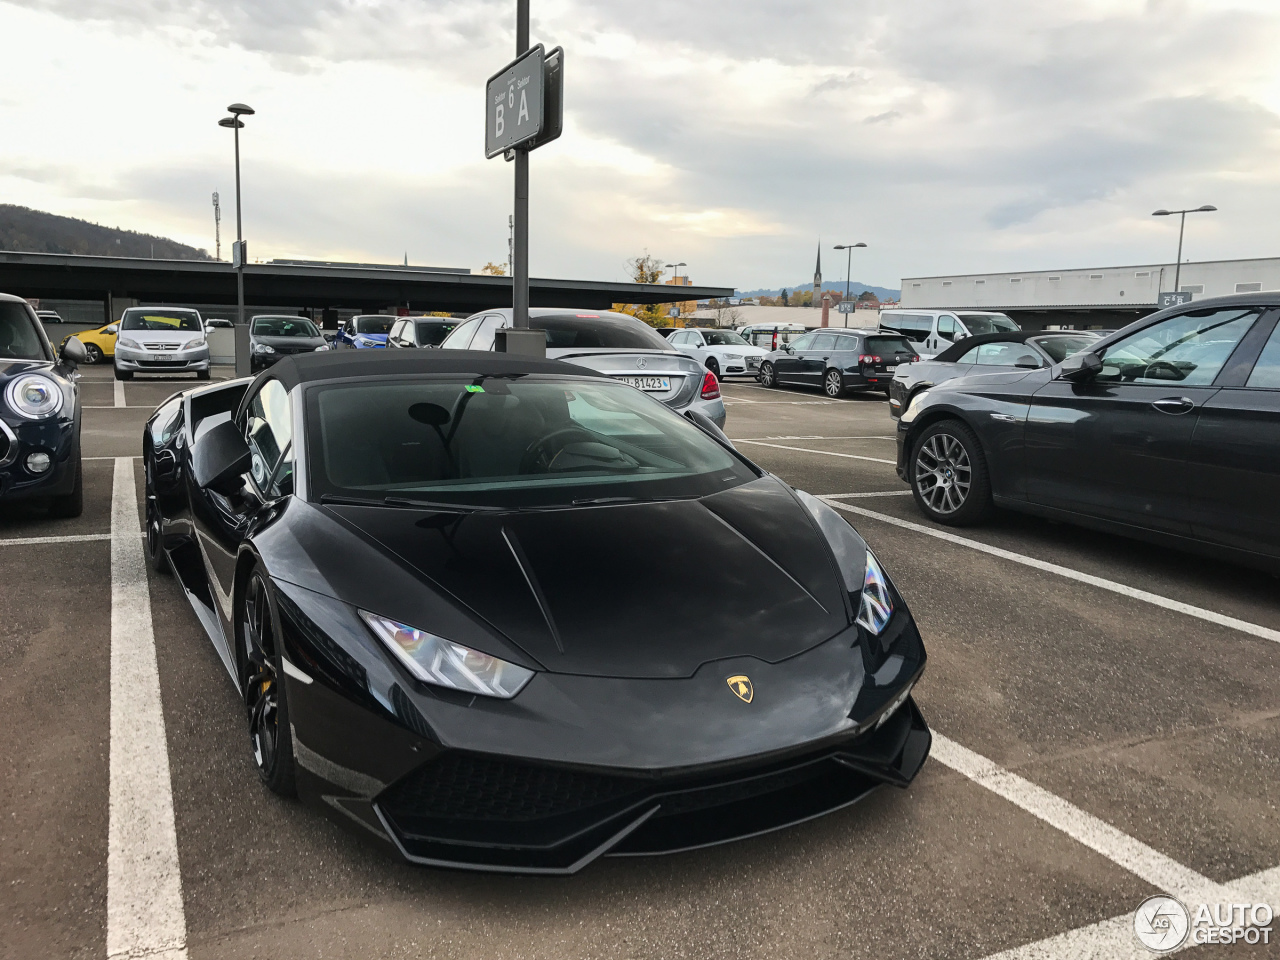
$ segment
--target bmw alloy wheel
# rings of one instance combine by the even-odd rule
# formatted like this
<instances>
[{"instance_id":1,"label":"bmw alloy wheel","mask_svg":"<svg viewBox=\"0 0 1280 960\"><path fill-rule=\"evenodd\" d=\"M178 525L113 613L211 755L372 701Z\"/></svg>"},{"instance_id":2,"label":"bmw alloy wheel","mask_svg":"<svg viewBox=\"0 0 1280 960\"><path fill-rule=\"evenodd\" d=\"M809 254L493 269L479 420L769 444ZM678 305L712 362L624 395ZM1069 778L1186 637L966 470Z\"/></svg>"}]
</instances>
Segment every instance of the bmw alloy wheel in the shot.
<instances>
[{"instance_id":1,"label":"bmw alloy wheel","mask_svg":"<svg viewBox=\"0 0 1280 960\"><path fill-rule=\"evenodd\" d=\"M940 432L928 437L918 450L914 467L914 482L920 496L930 508L940 514L952 514L963 507L968 497L972 481L972 468L969 453L961 441L948 433Z\"/></svg>"}]
</instances>

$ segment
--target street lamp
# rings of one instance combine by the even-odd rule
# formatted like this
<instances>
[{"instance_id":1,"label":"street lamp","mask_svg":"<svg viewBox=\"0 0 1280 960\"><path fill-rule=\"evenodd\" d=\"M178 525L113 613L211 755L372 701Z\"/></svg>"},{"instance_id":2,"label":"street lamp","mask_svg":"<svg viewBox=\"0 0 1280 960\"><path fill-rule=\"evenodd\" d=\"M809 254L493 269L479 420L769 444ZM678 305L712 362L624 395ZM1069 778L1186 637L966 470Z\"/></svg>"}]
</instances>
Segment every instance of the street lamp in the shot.
<instances>
[{"instance_id":1,"label":"street lamp","mask_svg":"<svg viewBox=\"0 0 1280 960\"><path fill-rule=\"evenodd\" d=\"M247 259L242 230L239 140L239 130L245 126L240 116L252 115L256 112L246 104L233 103L226 109L232 115L219 120L219 126L234 129L237 239L233 251L232 261L237 273L236 375L243 376L249 374L248 337L239 330L245 325L243 271Z\"/></svg>"},{"instance_id":2,"label":"street lamp","mask_svg":"<svg viewBox=\"0 0 1280 960\"><path fill-rule=\"evenodd\" d=\"M851 251L855 248L864 248L868 245L862 241L851 245L836 245L833 249L838 250L843 249L847 251L846 288L845 301L847 302L849 298L851 263Z\"/></svg>"},{"instance_id":3,"label":"street lamp","mask_svg":"<svg viewBox=\"0 0 1280 960\"><path fill-rule=\"evenodd\" d=\"M1180 225L1177 260L1175 270L1174 294L1179 292L1181 256L1183 241L1183 235L1185 227L1185 217L1187 213L1204 212L1215 212L1218 208L1207 204L1193 209L1173 210L1159 209L1153 212L1151 216L1167 216L1175 214L1180 214Z\"/></svg>"},{"instance_id":4,"label":"street lamp","mask_svg":"<svg viewBox=\"0 0 1280 960\"><path fill-rule=\"evenodd\" d=\"M672 264L665 264L663 269L670 268L675 270L674 276L677 280L679 277L678 268L683 267L688 265L683 262Z\"/></svg>"}]
</instances>

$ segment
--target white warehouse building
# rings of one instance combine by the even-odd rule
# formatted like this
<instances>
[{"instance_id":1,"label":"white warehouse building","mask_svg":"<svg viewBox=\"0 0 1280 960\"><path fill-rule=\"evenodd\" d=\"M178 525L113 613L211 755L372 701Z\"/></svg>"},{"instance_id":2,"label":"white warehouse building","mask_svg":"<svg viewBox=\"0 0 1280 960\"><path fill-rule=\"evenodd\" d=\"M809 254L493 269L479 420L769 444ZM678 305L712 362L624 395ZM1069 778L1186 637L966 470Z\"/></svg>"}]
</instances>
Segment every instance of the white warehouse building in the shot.
<instances>
[{"instance_id":1,"label":"white warehouse building","mask_svg":"<svg viewBox=\"0 0 1280 960\"><path fill-rule=\"evenodd\" d=\"M1055 327L1075 329L1120 327L1159 308L1159 294L1174 291L1175 264L1149 264L1131 266L907 278L902 279L901 307L920 309L978 309L1005 312L1027 330ZM1236 293L1280 289L1280 257L1183 263L1177 288L1195 300Z\"/></svg>"}]
</instances>

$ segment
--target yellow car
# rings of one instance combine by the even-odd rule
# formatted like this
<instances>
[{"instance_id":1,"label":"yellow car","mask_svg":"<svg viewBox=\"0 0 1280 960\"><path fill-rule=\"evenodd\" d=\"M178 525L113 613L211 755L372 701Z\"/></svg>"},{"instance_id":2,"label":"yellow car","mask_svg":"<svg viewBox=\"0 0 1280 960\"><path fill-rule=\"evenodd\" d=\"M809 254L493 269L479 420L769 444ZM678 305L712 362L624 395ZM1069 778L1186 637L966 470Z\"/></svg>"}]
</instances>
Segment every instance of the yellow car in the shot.
<instances>
[{"instance_id":1,"label":"yellow car","mask_svg":"<svg viewBox=\"0 0 1280 960\"><path fill-rule=\"evenodd\" d=\"M74 334L85 346L87 353L86 363L101 363L106 358L114 357L115 346L118 330L118 324L114 322L96 329L84 331ZM62 341L63 346L71 334Z\"/></svg>"}]
</instances>

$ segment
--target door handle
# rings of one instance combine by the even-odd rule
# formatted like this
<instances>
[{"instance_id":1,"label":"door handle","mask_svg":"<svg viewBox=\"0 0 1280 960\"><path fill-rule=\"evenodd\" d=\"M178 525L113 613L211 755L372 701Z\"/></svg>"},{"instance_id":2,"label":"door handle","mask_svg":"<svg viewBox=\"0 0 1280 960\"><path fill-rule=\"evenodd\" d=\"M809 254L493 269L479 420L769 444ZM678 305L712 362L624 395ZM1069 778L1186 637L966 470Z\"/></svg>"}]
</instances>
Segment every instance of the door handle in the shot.
<instances>
[{"instance_id":1,"label":"door handle","mask_svg":"<svg viewBox=\"0 0 1280 960\"><path fill-rule=\"evenodd\" d=\"M1151 403L1153 407L1163 413L1174 415L1184 414L1194 409L1195 404L1190 398L1182 397L1160 399Z\"/></svg>"}]
</instances>

